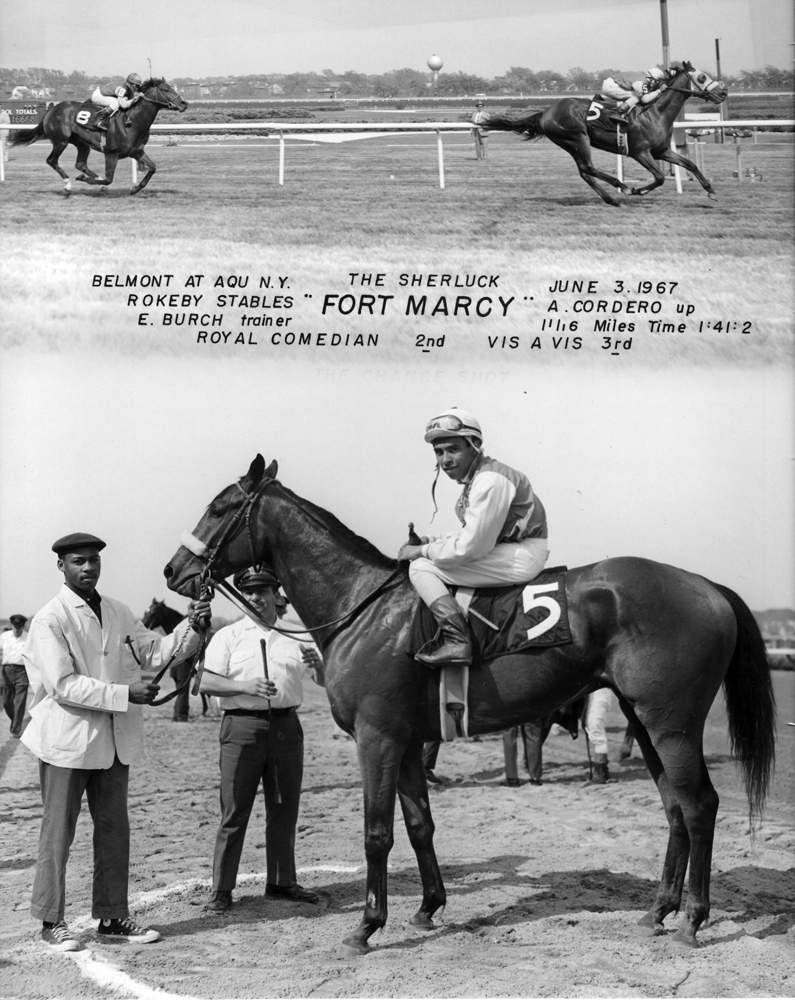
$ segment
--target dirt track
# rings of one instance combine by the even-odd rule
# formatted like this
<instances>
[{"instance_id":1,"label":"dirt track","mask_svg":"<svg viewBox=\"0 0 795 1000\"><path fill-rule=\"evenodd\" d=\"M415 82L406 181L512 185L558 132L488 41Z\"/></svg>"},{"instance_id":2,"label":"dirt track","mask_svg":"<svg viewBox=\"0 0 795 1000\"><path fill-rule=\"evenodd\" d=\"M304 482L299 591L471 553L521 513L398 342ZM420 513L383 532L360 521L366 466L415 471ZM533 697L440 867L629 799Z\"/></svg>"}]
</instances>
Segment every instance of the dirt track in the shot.
<instances>
[{"instance_id":1,"label":"dirt track","mask_svg":"<svg viewBox=\"0 0 795 1000\"><path fill-rule=\"evenodd\" d=\"M420 879L401 823L390 861L390 920L367 957L344 957L339 942L359 921L364 894L361 801L354 743L334 738L323 691L310 690L302 714L306 736L306 769L297 850L300 880L323 895L320 907L265 900L264 888L264 823L259 803L252 818L234 908L228 917L204 914L217 814L217 720L195 718L189 726L170 722L170 705L150 711L147 721L149 759L132 771L130 811L133 825L132 903L135 917L162 930L163 942L139 948L98 943L90 916L91 823L83 813L69 865L67 920L85 944L82 951L64 956L46 951L28 909L40 815L36 761L25 747L8 738L0 750L3 811L0 994L3 998L198 997L666 997L792 997L795 984L795 886L791 743L782 745L792 708L793 675L777 675L782 720L777 783L762 835L751 843L738 778L728 758L721 706L714 707L706 738L710 767L722 800L714 852L712 923L701 931L699 951L681 950L670 933L649 939L638 932L637 919L650 905L659 876L667 829L657 793L639 757L612 769L615 780L603 788L586 787L585 740L551 736L545 748L545 786L502 787L502 741L497 737L442 747L438 770L450 783L432 790L437 850L448 891L448 907L436 930L424 934L407 923L420 900ZM609 736L616 750L621 737L618 713Z\"/></svg>"}]
</instances>

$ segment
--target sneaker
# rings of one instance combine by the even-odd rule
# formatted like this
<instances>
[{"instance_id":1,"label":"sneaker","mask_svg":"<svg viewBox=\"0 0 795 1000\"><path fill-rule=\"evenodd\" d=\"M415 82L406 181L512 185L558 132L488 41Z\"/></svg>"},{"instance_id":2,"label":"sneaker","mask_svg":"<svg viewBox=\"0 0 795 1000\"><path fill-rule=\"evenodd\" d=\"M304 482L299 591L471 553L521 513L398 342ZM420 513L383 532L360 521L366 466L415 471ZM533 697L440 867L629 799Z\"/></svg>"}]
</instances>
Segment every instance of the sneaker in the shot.
<instances>
[{"instance_id":1,"label":"sneaker","mask_svg":"<svg viewBox=\"0 0 795 1000\"><path fill-rule=\"evenodd\" d=\"M122 919L101 919L96 932L101 936L117 941L124 941L143 944L159 941L161 936L157 930L141 928L130 917Z\"/></svg>"},{"instance_id":2,"label":"sneaker","mask_svg":"<svg viewBox=\"0 0 795 1000\"><path fill-rule=\"evenodd\" d=\"M79 942L69 930L65 922L62 920L54 924L43 926L41 933L41 939L54 950L63 952L80 950L80 946Z\"/></svg>"}]
</instances>

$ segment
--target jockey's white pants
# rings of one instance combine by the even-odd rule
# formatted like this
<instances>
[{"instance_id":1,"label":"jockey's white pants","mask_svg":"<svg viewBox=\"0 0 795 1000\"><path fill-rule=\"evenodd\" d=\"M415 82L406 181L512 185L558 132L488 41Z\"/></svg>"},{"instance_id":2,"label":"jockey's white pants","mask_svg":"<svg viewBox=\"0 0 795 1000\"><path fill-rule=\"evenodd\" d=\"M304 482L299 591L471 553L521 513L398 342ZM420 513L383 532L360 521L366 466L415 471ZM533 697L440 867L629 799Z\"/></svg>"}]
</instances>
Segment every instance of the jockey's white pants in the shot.
<instances>
[{"instance_id":1,"label":"jockey's white pants","mask_svg":"<svg viewBox=\"0 0 795 1000\"><path fill-rule=\"evenodd\" d=\"M120 107L120 103L118 98L114 96L109 96L101 93L100 89L96 88L91 97L93 103L103 106L108 107L113 111L118 111Z\"/></svg>"},{"instance_id":2,"label":"jockey's white pants","mask_svg":"<svg viewBox=\"0 0 795 1000\"><path fill-rule=\"evenodd\" d=\"M608 754L608 744L606 730L607 715L613 699L613 692L608 688L602 688L589 694L584 723L584 727L594 753Z\"/></svg>"},{"instance_id":3,"label":"jockey's white pants","mask_svg":"<svg viewBox=\"0 0 795 1000\"><path fill-rule=\"evenodd\" d=\"M548 539L529 538L517 543L500 543L490 552L463 565L452 568L439 568L429 558L421 557L411 561L409 568L410 580L424 603L429 606L437 599L450 593L446 584L470 587L495 587L525 582L534 579L543 568L549 556Z\"/></svg>"}]
</instances>

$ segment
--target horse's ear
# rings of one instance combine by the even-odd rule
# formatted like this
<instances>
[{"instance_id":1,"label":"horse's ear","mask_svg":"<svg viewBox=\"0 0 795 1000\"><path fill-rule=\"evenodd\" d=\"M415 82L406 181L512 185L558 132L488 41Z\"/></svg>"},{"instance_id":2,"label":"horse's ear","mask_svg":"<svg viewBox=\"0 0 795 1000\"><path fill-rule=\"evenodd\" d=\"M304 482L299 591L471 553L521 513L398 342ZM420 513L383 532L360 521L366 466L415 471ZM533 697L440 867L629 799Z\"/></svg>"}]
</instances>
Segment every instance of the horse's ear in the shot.
<instances>
[{"instance_id":1,"label":"horse's ear","mask_svg":"<svg viewBox=\"0 0 795 1000\"><path fill-rule=\"evenodd\" d=\"M683 61L682 65L685 71L689 72L693 70L694 68L692 64L690 64L687 60Z\"/></svg>"},{"instance_id":2,"label":"horse's ear","mask_svg":"<svg viewBox=\"0 0 795 1000\"><path fill-rule=\"evenodd\" d=\"M278 462L274 459L265 471L265 474L268 478L275 479L277 478L278 468Z\"/></svg>"},{"instance_id":3,"label":"horse's ear","mask_svg":"<svg viewBox=\"0 0 795 1000\"><path fill-rule=\"evenodd\" d=\"M253 483L258 483L261 479L265 470L265 461L261 454L258 453L254 460L253 460L247 473L246 478Z\"/></svg>"}]
</instances>

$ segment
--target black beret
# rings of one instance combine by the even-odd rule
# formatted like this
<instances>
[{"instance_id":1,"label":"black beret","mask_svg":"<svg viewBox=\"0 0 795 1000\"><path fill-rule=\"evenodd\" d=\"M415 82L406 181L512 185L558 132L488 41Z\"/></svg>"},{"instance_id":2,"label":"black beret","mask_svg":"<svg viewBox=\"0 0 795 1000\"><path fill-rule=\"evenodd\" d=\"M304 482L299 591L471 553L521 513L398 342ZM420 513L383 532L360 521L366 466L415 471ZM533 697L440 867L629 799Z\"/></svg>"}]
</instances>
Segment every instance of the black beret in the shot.
<instances>
[{"instance_id":1,"label":"black beret","mask_svg":"<svg viewBox=\"0 0 795 1000\"><path fill-rule=\"evenodd\" d=\"M60 556L84 547L94 547L99 551L105 547L106 543L94 535L80 532L76 532L62 537L52 544L52 550Z\"/></svg>"},{"instance_id":2,"label":"black beret","mask_svg":"<svg viewBox=\"0 0 795 1000\"><path fill-rule=\"evenodd\" d=\"M241 590L253 590L267 587L271 587L275 589L279 587L279 581L273 571L266 567L251 567L237 573L234 577L234 583L235 587Z\"/></svg>"}]
</instances>

